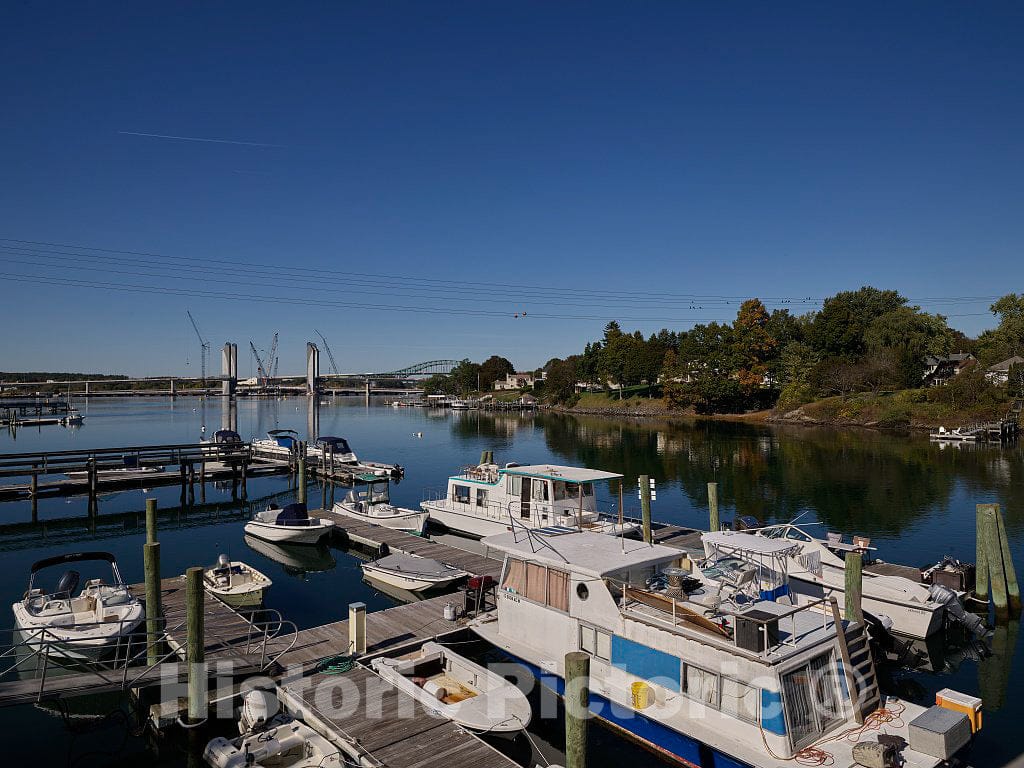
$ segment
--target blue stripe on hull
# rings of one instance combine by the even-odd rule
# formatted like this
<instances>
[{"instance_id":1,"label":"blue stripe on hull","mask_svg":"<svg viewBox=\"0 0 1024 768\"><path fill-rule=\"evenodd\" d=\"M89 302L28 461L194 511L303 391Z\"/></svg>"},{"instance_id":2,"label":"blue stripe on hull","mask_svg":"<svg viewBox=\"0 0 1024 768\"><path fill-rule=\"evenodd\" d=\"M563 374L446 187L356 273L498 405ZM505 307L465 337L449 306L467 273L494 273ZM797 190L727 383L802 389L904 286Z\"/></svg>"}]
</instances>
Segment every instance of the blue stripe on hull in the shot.
<instances>
[{"instance_id":1,"label":"blue stripe on hull","mask_svg":"<svg viewBox=\"0 0 1024 768\"><path fill-rule=\"evenodd\" d=\"M751 766L719 751L708 745L647 717L631 708L621 706L592 691L590 709L596 717L626 732L634 738L662 753L680 760L686 765L696 768L751 768ZM551 687L560 697L564 695L564 680L517 657L513 658L525 665L542 684Z\"/></svg>"}]
</instances>

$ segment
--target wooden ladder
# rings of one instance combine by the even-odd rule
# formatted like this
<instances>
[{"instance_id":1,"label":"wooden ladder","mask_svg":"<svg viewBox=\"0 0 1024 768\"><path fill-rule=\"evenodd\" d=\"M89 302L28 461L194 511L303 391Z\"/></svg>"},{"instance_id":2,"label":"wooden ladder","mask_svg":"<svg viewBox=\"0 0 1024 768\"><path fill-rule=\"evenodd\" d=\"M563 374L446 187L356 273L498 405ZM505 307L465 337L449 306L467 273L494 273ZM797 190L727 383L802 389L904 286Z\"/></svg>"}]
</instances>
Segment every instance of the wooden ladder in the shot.
<instances>
[{"instance_id":1,"label":"wooden ladder","mask_svg":"<svg viewBox=\"0 0 1024 768\"><path fill-rule=\"evenodd\" d=\"M845 627L840 617L837 600L833 596L830 601L846 677L846 684L849 691L857 724L863 723L866 717L878 709L881 704L881 696L866 623L848 622Z\"/></svg>"}]
</instances>

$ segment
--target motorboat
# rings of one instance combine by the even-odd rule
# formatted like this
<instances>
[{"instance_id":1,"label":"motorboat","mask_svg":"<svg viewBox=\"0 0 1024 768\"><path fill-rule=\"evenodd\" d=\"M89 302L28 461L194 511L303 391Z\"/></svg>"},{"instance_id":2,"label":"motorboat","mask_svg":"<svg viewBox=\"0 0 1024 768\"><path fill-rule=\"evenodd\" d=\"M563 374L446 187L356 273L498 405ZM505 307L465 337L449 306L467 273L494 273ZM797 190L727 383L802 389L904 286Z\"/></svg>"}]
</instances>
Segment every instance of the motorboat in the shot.
<instances>
[{"instance_id":1,"label":"motorboat","mask_svg":"<svg viewBox=\"0 0 1024 768\"><path fill-rule=\"evenodd\" d=\"M928 434L930 439L940 441L963 442L976 442L979 438L979 432L967 430L959 427L949 430L940 425L937 432Z\"/></svg>"},{"instance_id":2,"label":"motorboat","mask_svg":"<svg viewBox=\"0 0 1024 768\"><path fill-rule=\"evenodd\" d=\"M128 479L136 477L143 477L164 471L165 466L146 466L141 464L137 455L128 454L121 457L124 465L120 467L97 469L97 477L106 479L121 478ZM87 478L90 473L86 470L74 471L65 473L67 477L78 480Z\"/></svg>"},{"instance_id":3,"label":"motorboat","mask_svg":"<svg viewBox=\"0 0 1024 768\"><path fill-rule=\"evenodd\" d=\"M363 573L372 582L381 582L411 592L417 592L433 589L443 589L468 576L467 572L444 563L412 554L395 553L361 565Z\"/></svg>"},{"instance_id":4,"label":"motorboat","mask_svg":"<svg viewBox=\"0 0 1024 768\"><path fill-rule=\"evenodd\" d=\"M313 445L307 447L306 451L307 457L320 460L326 463L333 462L339 465L345 465L363 473L381 477L393 477L397 478L404 474L404 470L400 465L378 462L360 461L345 438L330 436L319 436Z\"/></svg>"},{"instance_id":5,"label":"motorboat","mask_svg":"<svg viewBox=\"0 0 1024 768\"><path fill-rule=\"evenodd\" d=\"M238 432L230 429L221 429L215 431L210 439L202 438L199 442L205 446L203 450L203 454L217 455L221 448L232 448L240 446L243 442Z\"/></svg>"},{"instance_id":6,"label":"motorboat","mask_svg":"<svg viewBox=\"0 0 1024 768\"><path fill-rule=\"evenodd\" d=\"M540 684L566 696L566 653L578 651L589 657L588 683L591 713L656 754L685 765L787 768L814 754L825 759L820 764L847 766L862 763L854 757L865 748L855 742L875 741L867 723L882 723L886 742L873 746L890 750L889 764L931 768L948 765L929 744L912 733L916 717L930 716L950 752L963 752L972 737L967 715L955 715L940 705L931 709L881 693L864 626L846 622L832 612L829 600L799 606L753 596L748 602L722 601L716 609L697 605L655 577L669 569L681 569L683 553L673 547L579 531L515 530L483 539L489 551L505 553L495 609L470 620L469 629L528 668Z\"/></svg>"},{"instance_id":7,"label":"motorboat","mask_svg":"<svg viewBox=\"0 0 1024 768\"><path fill-rule=\"evenodd\" d=\"M845 562L836 552L837 546L857 552L856 546L816 538L797 524L782 524L744 532L722 531L705 534L702 538L706 555L712 560L724 555L735 555L762 569L784 573L786 582L777 589L790 593L790 599L797 604L804 604L834 595L845 611ZM962 608L963 594L937 585L931 586L900 576L864 570L862 577L862 605L864 611L891 620L893 631L909 637L923 639L942 629L947 615L956 612L947 610L953 602Z\"/></svg>"},{"instance_id":8,"label":"motorboat","mask_svg":"<svg viewBox=\"0 0 1024 768\"><path fill-rule=\"evenodd\" d=\"M480 463L448 478L446 496L425 499L420 506L430 514L430 520L454 532L479 538L519 528L539 528L578 529L618 536L634 535L639 529L639 524L623 519L620 505L619 516L598 512L594 486L596 482L615 480L622 482L621 474L592 469L552 465L531 465Z\"/></svg>"},{"instance_id":9,"label":"motorboat","mask_svg":"<svg viewBox=\"0 0 1024 768\"><path fill-rule=\"evenodd\" d=\"M339 768L350 764L339 749L303 721L278 710L277 698L267 691L253 690L245 694L238 726L241 735L236 738L217 737L208 742L202 757L211 768Z\"/></svg>"},{"instance_id":10,"label":"motorboat","mask_svg":"<svg viewBox=\"0 0 1024 768\"><path fill-rule=\"evenodd\" d=\"M366 522L419 535L423 534L429 515L427 511L409 509L395 506L390 503L389 492L389 479L370 475L363 475L355 479L364 483L366 490L362 491L352 488L348 492L343 500L335 503L332 508L332 512Z\"/></svg>"},{"instance_id":11,"label":"motorboat","mask_svg":"<svg viewBox=\"0 0 1024 768\"><path fill-rule=\"evenodd\" d=\"M294 455L298 449L299 437L297 431L290 429L275 429L267 431L267 437L255 440L251 443L254 453L273 458L288 458Z\"/></svg>"},{"instance_id":12,"label":"motorboat","mask_svg":"<svg viewBox=\"0 0 1024 768\"><path fill-rule=\"evenodd\" d=\"M271 579L253 567L241 561L232 561L227 555L221 554L216 564L204 570L204 585L209 592L230 606L238 608L252 608L262 604L264 591L272 585Z\"/></svg>"},{"instance_id":13,"label":"motorboat","mask_svg":"<svg viewBox=\"0 0 1024 768\"><path fill-rule=\"evenodd\" d=\"M254 514L252 520L244 526L245 533L271 542L299 544L315 544L324 536L333 530L334 524L332 520L320 518L310 518L305 504L300 502L287 505L283 508L272 507Z\"/></svg>"},{"instance_id":14,"label":"motorboat","mask_svg":"<svg viewBox=\"0 0 1024 768\"><path fill-rule=\"evenodd\" d=\"M49 650L49 654L76 661L94 661L105 657L130 638L145 617L144 605L122 581L114 555L104 552L83 552L56 556L37 561L32 566L27 590L23 598L11 606L22 643L32 648ZM106 563L110 566L111 580L95 577L87 580L80 591L81 573L69 566L80 563ZM39 572L65 566L52 591L37 586Z\"/></svg>"},{"instance_id":15,"label":"motorboat","mask_svg":"<svg viewBox=\"0 0 1024 768\"><path fill-rule=\"evenodd\" d=\"M281 565L287 575L303 575L309 573L318 573L330 570L336 567L337 563L329 548L321 543L314 546L270 542L245 533L243 539L246 545L255 552Z\"/></svg>"},{"instance_id":16,"label":"motorboat","mask_svg":"<svg viewBox=\"0 0 1024 768\"><path fill-rule=\"evenodd\" d=\"M371 666L378 675L398 689L412 696L432 714L448 719L472 732L492 734L515 734L525 729L531 720L531 707L526 695L515 685L496 673L456 653L446 646L431 641L425 643L415 652L396 658L383 657L372 660Z\"/></svg>"}]
</instances>

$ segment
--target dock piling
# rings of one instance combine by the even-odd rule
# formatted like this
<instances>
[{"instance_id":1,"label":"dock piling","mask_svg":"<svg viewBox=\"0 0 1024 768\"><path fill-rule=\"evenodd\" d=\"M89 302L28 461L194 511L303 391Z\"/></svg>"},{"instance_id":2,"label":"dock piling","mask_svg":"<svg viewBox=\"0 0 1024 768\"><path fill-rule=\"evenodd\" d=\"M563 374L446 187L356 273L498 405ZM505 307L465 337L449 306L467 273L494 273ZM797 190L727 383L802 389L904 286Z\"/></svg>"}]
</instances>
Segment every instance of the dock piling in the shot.
<instances>
[{"instance_id":1,"label":"dock piling","mask_svg":"<svg viewBox=\"0 0 1024 768\"><path fill-rule=\"evenodd\" d=\"M590 655L580 651L574 651L565 654L565 693L564 698L566 737L565 742L566 768L586 768L587 756L587 732L589 717L589 685Z\"/></svg>"},{"instance_id":2,"label":"dock piling","mask_svg":"<svg viewBox=\"0 0 1024 768\"><path fill-rule=\"evenodd\" d=\"M241 465L241 497L243 501L247 501L247 478L248 462L243 459Z\"/></svg>"},{"instance_id":3,"label":"dock piling","mask_svg":"<svg viewBox=\"0 0 1024 768\"><path fill-rule=\"evenodd\" d=\"M862 606L863 571L862 552L847 552L845 558L845 616L848 621L862 624L864 620Z\"/></svg>"},{"instance_id":4,"label":"dock piling","mask_svg":"<svg viewBox=\"0 0 1024 768\"><path fill-rule=\"evenodd\" d=\"M362 602L349 603L349 617L348 621L349 635L349 643L350 653L357 655L362 655L366 653L366 604Z\"/></svg>"},{"instance_id":5,"label":"dock piling","mask_svg":"<svg viewBox=\"0 0 1024 768\"><path fill-rule=\"evenodd\" d=\"M148 541L144 546L145 605L146 613L147 651L147 665L152 666L158 663L161 655L160 640L160 621L162 616L161 595L160 560L160 545L154 540ZM153 506L155 518L155 502Z\"/></svg>"},{"instance_id":6,"label":"dock piling","mask_svg":"<svg viewBox=\"0 0 1024 768\"><path fill-rule=\"evenodd\" d=\"M306 503L306 467L305 444L301 442L297 445L299 451L297 459L298 470L297 479L297 501L301 503Z\"/></svg>"},{"instance_id":7,"label":"dock piling","mask_svg":"<svg viewBox=\"0 0 1024 768\"><path fill-rule=\"evenodd\" d=\"M976 592L979 598L986 598L990 592L997 620L1005 620L1011 615L1019 615L1021 607L1020 593L1014 567L1006 538L1005 529L999 504L979 504L976 508L978 564L976 574Z\"/></svg>"},{"instance_id":8,"label":"dock piling","mask_svg":"<svg viewBox=\"0 0 1024 768\"><path fill-rule=\"evenodd\" d=\"M647 543L652 543L651 514L651 496L650 479L648 475L641 475L639 478L643 531L643 540Z\"/></svg>"},{"instance_id":9,"label":"dock piling","mask_svg":"<svg viewBox=\"0 0 1024 768\"><path fill-rule=\"evenodd\" d=\"M146 544L157 543L157 499L150 498L146 500L145 522L146 528Z\"/></svg>"},{"instance_id":10,"label":"dock piling","mask_svg":"<svg viewBox=\"0 0 1024 768\"><path fill-rule=\"evenodd\" d=\"M187 643L186 648L186 660L188 667L188 716L190 724L200 723L206 718L207 710L206 689L207 677L205 669L204 644L205 629L204 624L204 604L203 569L199 567L191 567L186 572Z\"/></svg>"},{"instance_id":11,"label":"dock piling","mask_svg":"<svg viewBox=\"0 0 1024 768\"><path fill-rule=\"evenodd\" d=\"M707 485L708 490L709 510L709 531L715 532L720 530L720 524L718 504L718 491L717 482L709 482Z\"/></svg>"}]
</instances>

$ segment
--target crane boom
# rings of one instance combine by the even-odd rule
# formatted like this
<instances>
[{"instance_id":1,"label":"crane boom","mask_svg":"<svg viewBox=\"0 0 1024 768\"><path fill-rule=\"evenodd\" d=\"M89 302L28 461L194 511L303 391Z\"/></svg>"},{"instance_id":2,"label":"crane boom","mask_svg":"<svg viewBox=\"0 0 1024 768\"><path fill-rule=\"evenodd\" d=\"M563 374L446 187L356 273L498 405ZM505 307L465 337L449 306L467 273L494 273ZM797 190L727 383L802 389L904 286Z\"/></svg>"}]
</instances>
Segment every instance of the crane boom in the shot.
<instances>
[{"instance_id":1,"label":"crane boom","mask_svg":"<svg viewBox=\"0 0 1024 768\"><path fill-rule=\"evenodd\" d=\"M250 341L250 347L257 363L257 374L266 387L268 375L265 365L252 341Z\"/></svg>"},{"instance_id":2,"label":"crane boom","mask_svg":"<svg viewBox=\"0 0 1024 768\"><path fill-rule=\"evenodd\" d=\"M334 357L325 337L318 330L314 329L315 333L320 337L324 345L325 351L326 351L334 374L337 375L341 375Z\"/></svg>"},{"instance_id":3,"label":"crane boom","mask_svg":"<svg viewBox=\"0 0 1024 768\"><path fill-rule=\"evenodd\" d=\"M201 376L204 390L206 386L206 374L207 360L211 346L209 342L204 339L194 319L189 310L185 310L201 346Z\"/></svg>"},{"instance_id":4,"label":"crane boom","mask_svg":"<svg viewBox=\"0 0 1024 768\"><path fill-rule=\"evenodd\" d=\"M272 378L276 377L277 373L278 363L277 351L278 343L278 333L275 332L267 361L268 367L269 369L268 376Z\"/></svg>"}]
</instances>

